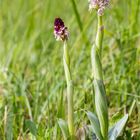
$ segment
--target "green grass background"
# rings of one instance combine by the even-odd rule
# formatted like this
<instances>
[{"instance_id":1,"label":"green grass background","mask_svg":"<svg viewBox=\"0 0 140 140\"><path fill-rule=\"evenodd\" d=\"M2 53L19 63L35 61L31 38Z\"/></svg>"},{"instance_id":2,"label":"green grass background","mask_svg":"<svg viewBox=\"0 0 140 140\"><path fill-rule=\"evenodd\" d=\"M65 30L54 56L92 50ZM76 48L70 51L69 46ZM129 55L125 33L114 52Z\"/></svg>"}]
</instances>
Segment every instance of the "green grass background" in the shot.
<instances>
[{"instance_id":1,"label":"green grass background","mask_svg":"<svg viewBox=\"0 0 140 140\"><path fill-rule=\"evenodd\" d=\"M94 111L94 103L93 97L94 93L92 85L92 81L90 57L90 49L95 39L97 21L96 12L89 13L88 8L88 0L75 0L75 5L73 5L73 0L4 0L0 0L0 121L0 140L15 140L22 137L26 140L29 139L30 131L34 134L38 140L58 140L62 138L60 130L57 122L58 118L67 119L66 100L66 84L63 67L62 58L62 43L55 40L53 33L53 24L55 17L61 17L64 21L70 32L69 44L70 50L72 75L73 77L75 90L74 97L75 125L77 130L84 125L89 123L85 111L86 110ZM110 5L105 12L104 19L105 30L103 46L103 56L102 60L103 64L105 87L106 86L110 117L114 116L111 120L112 124L126 112L129 112L133 102L135 99L136 102L124 134L125 137L121 138L127 140L135 139L139 140L140 124L140 13L140 0L111 0Z\"/></svg>"}]
</instances>

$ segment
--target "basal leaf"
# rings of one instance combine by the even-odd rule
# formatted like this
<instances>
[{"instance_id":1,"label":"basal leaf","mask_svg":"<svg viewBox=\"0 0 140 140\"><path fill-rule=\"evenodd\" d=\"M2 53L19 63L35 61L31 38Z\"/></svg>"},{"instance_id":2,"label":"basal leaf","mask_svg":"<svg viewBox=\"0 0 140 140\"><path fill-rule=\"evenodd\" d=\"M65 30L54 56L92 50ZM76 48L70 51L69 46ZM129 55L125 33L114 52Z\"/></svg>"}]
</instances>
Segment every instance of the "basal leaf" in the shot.
<instances>
[{"instance_id":1,"label":"basal leaf","mask_svg":"<svg viewBox=\"0 0 140 140\"><path fill-rule=\"evenodd\" d=\"M116 140L119 135L120 135L123 130L123 129L125 126L128 119L128 114L126 114L123 118L118 121L109 131L109 140Z\"/></svg>"},{"instance_id":2,"label":"basal leaf","mask_svg":"<svg viewBox=\"0 0 140 140\"><path fill-rule=\"evenodd\" d=\"M95 114L94 114L91 112L87 112L88 117L91 123L92 128L94 132L98 138L98 139L102 140L103 139L101 133L99 121Z\"/></svg>"}]
</instances>

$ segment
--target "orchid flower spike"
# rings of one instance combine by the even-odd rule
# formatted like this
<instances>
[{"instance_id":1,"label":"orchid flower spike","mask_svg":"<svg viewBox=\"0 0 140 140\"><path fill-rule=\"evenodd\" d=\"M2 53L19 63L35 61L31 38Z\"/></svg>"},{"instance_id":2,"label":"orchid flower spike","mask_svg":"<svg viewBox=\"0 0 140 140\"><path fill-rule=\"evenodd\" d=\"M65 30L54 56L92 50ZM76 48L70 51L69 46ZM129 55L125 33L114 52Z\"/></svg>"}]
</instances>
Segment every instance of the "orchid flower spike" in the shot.
<instances>
[{"instance_id":1,"label":"orchid flower spike","mask_svg":"<svg viewBox=\"0 0 140 140\"><path fill-rule=\"evenodd\" d=\"M68 40L69 34L68 29L65 25L62 19L60 18L56 18L54 22L54 35L57 41L62 40L60 41L64 41Z\"/></svg>"},{"instance_id":2,"label":"orchid flower spike","mask_svg":"<svg viewBox=\"0 0 140 140\"><path fill-rule=\"evenodd\" d=\"M93 9L97 10L98 15L101 16L103 15L105 9L109 4L110 0L89 0L89 10L91 11Z\"/></svg>"}]
</instances>

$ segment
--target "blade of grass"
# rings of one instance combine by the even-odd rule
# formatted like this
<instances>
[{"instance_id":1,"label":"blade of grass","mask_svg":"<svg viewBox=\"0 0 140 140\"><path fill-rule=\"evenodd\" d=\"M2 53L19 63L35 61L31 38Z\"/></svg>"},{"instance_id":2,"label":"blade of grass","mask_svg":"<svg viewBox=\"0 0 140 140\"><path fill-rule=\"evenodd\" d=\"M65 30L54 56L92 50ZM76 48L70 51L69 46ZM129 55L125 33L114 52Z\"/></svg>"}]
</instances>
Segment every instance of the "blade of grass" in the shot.
<instances>
[{"instance_id":1,"label":"blade of grass","mask_svg":"<svg viewBox=\"0 0 140 140\"><path fill-rule=\"evenodd\" d=\"M86 45L89 45L89 42L86 36L83 31L83 25L81 20L80 15L78 11L77 6L75 2L75 0L70 0L71 4L72 4L72 8L73 8L76 19L80 30L82 34L82 37Z\"/></svg>"}]
</instances>

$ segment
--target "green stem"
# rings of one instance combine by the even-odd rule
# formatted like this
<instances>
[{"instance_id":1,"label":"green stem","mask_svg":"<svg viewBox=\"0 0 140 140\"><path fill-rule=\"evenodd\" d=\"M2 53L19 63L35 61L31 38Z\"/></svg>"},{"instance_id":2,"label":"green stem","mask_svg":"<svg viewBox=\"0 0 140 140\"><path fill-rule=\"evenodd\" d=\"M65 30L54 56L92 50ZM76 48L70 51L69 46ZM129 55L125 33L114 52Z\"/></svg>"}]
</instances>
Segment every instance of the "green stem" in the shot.
<instances>
[{"instance_id":1,"label":"green stem","mask_svg":"<svg viewBox=\"0 0 140 140\"><path fill-rule=\"evenodd\" d=\"M104 33L104 29L102 16L99 16L98 14L98 25L97 29L96 40L95 44L99 51L99 54L101 57L102 45Z\"/></svg>"},{"instance_id":2,"label":"green stem","mask_svg":"<svg viewBox=\"0 0 140 140\"><path fill-rule=\"evenodd\" d=\"M73 101L73 85L71 76L70 67L70 59L69 55L68 50L67 42L64 42L64 56L63 54L64 69L66 78L67 86L67 94L68 110L68 124L70 136L72 139L74 136L74 116Z\"/></svg>"},{"instance_id":3,"label":"green stem","mask_svg":"<svg viewBox=\"0 0 140 140\"><path fill-rule=\"evenodd\" d=\"M99 120L101 133L103 138L103 140L108 140L108 109L107 104L106 93L103 81L102 65L101 60L102 43L103 41L104 29L103 25L102 16L98 16L98 26L97 31L95 44L92 48L91 51L92 69L93 74L94 78L93 84L94 82L95 98L95 106L97 115Z\"/></svg>"}]
</instances>

